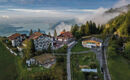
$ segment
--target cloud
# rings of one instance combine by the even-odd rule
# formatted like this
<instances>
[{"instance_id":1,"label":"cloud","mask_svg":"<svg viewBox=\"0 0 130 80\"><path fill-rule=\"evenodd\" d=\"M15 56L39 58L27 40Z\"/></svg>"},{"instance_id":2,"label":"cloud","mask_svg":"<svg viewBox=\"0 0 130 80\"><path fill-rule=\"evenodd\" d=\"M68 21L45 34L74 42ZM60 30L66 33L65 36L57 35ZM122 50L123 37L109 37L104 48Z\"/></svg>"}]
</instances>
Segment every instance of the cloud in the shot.
<instances>
[{"instance_id":1,"label":"cloud","mask_svg":"<svg viewBox=\"0 0 130 80\"><path fill-rule=\"evenodd\" d=\"M61 21L64 20L68 20L73 19L75 20L77 24L81 24L85 23L85 22L90 20L94 21L98 24L103 24L107 22L109 20L115 16L116 15L105 15L104 17L103 13L107 10L107 8L103 8L101 7L97 9L63 9L65 10L57 9L51 9L53 10L49 9L20 9L18 8L14 9L0 10L4 12L0 13L0 16L7 15L3 17L5 18L9 18L6 16L10 16L11 17L7 20L9 21L0 19L0 22L3 23L3 22L4 21L4 23L9 23L17 25L24 26L23 30L24 29L28 29L26 28L30 29L33 27L36 29L39 27L34 27L34 24L35 26L39 26L48 33L50 27L60 21L62 22L60 24L56 26L57 32L60 33L63 29L70 30L70 29L72 25L71 23L67 24ZM45 24L49 25L50 26L46 26ZM42 24L40 25L36 25L37 24ZM52 29L51 34L53 31Z\"/></svg>"},{"instance_id":2,"label":"cloud","mask_svg":"<svg viewBox=\"0 0 130 80\"><path fill-rule=\"evenodd\" d=\"M63 31L63 29L64 29L68 31L70 30L72 25L65 24L64 22L61 22L61 24L59 24L56 28L58 34L61 34L59 33Z\"/></svg>"},{"instance_id":3,"label":"cloud","mask_svg":"<svg viewBox=\"0 0 130 80\"><path fill-rule=\"evenodd\" d=\"M130 0L119 0L114 6L114 8L116 8L130 4Z\"/></svg>"},{"instance_id":4,"label":"cloud","mask_svg":"<svg viewBox=\"0 0 130 80\"><path fill-rule=\"evenodd\" d=\"M5 15L1 16L0 17L5 19L9 19L9 16Z\"/></svg>"}]
</instances>

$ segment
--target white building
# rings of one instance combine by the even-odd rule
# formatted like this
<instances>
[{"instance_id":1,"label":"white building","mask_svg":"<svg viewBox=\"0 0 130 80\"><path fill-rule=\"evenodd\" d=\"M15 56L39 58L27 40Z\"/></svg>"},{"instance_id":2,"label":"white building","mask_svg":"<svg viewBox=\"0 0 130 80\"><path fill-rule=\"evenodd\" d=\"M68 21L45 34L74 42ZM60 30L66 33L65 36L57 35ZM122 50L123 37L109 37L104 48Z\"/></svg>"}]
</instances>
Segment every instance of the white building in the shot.
<instances>
[{"instance_id":1,"label":"white building","mask_svg":"<svg viewBox=\"0 0 130 80\"><path fill-rule=\"evenodd\" d=\"M94 37L92 37L92 38L84 40L82 42L83 47L91 48L96 47L101 47L102 45L103 40L102 42L102 40Z\"/></svg>"},{"instance_id":2,"label":"white building","mask_svg":"<svg viewBox=\"0 0 130 80\"><path fill-rule=\"evenodd\" d=\"M53 38L45 34L43 34L39 32L36 32L32 34L29 38L29 39L33 39L34 40L35 50L40 51L48 48L50 44L52 47L53 45Z\"/></svg>"},{"instance_id":3,"label":"white building","mask_svg":"<svg viewBox=\"0 0 130 80\"><path fill-rule=\"evenodd\" d=\"M26 60L26 64L29 66L33 65L37 65L42 66L46 68L50 68L52 65L56 63L56 59L55 56L54 56L51 54L41 54L43 55L33 57L33 58L28 59L30 60Z\"/></svg>"},{"instance_id":4,"label":"white building","mask_svg":"<svg viewBox=\"0 0 130 80\"><path fill-rule=\"evenodd\" d=\"M18 33L16 33L8 37L9 40L11 40L12 46L17 47L15 46L20 46L22 42L26 37L25 35L22 35Z\"/></svg>"},{"instance_id":5,"label":"white building","mask_svg":"<svg viewBox=\"0 0 130 80\"><path fill-rule=\"evenodd\" d=\"M72 42L74 38L73 37L72 33L67 31L68 32L61 32L61 33L58 37L57 35L57 40L65 44L67 44L71 42L71 40Z\"/></svg>"}]
</instances>

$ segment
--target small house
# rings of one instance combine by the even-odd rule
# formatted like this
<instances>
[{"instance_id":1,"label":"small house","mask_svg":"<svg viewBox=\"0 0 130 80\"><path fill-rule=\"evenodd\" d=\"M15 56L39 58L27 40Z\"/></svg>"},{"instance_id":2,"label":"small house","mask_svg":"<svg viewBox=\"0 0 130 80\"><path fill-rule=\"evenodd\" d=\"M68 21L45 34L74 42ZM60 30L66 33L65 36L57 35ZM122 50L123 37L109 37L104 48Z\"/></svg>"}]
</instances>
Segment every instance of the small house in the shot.
<instances>
[{"instance_id":1,"label":"small house","mask_svg":"<svg viewBox=\"0 0 130 80\"><path fill-rule=\"evenodd\" d=\"M56 59L55 56L54 56L51 54L41 54L43 55L32 57L31 59L27 60L26 59L26 63L28 66L33 65L37 65L42 66L46 68L50 68L52 65L56 63Z\"/></svg>"},{"instance_id":2,"label":"small house","mask_svg":"<svg viewBox=\"0 0 130 80\"><path fill-rule=\"evenodd\" d=\"M57 35L57 40L66 44L72 41L73 40L73 36L71 32L67 31L68 32L61 32L61 33L58 37Z\"/></svg>"},{"instance_id":3,"label":"small house","mask_svg":"<svg viewBox=\"0 0 130 80\"><path fill-rule=\"evenodd\" d=\"M102 42L102 40L94 37L92 37L90 38L82 41L83 48L84 47L90 48L97 47L101 47L102 45L103 40Z\"/></svg>"}]
</instances>

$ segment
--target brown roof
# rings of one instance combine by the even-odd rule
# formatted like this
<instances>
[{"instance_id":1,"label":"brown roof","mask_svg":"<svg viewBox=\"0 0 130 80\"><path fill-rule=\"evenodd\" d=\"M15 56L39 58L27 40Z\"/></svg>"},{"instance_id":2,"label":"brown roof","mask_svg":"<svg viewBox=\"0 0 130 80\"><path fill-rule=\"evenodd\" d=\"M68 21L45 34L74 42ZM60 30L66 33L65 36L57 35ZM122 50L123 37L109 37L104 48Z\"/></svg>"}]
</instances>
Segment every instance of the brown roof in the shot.
<instances>
[{"instance_id":1,"label":"brown roof","mask_svg":"<svg viewBox=\"0 0 130 80\"><path fill-rule=\"evenodd\" d=\"M29 38L30 39L36 39L42 35L43 35L43 34L39 32L36 32L32 34Z\"/></svg>"},{"instance_id":2,"label":"brown roof","mask_svg":"<svg viewBox=\"0 0 130 80\"><path fill-rule=\"evenodd\" d=\"M54 57L52 54L41 54L43 55L33 57L35 60L42 64L43 63L48 60L55 59L55 55Z\"/></svg>"},{"instance_id":3,"label":"brown roof","mask_svg":"<svg viewBox=\"0 0 130 80\"><path fill-rule=\"evenodd\" d=\"M51 37L51 36L38 32L36 32L32 34L29 38L30 39L36 39L42 35L44 36Z\"/></svg>"},{"instance_id":4,"label":"brown roof","mask_svg":"<svg viewBox=\"0 0 130 80\"><path fill-rule=\"evenodd\" d=\"M8 37L10 40L13 40L18 37L22 35L18 33L16 33Z\"/></svg>"},{"instance_id":5,"label":"brown roof","mask_svg":"<svg viewBox=\"0 0 130 80\"><path fill-rule=\"evenodd\" d=\"M63 32L65 33L61 33L58 37L59 38L72 38L73 36L71 32Z\"/></svg>"}]
</instances>

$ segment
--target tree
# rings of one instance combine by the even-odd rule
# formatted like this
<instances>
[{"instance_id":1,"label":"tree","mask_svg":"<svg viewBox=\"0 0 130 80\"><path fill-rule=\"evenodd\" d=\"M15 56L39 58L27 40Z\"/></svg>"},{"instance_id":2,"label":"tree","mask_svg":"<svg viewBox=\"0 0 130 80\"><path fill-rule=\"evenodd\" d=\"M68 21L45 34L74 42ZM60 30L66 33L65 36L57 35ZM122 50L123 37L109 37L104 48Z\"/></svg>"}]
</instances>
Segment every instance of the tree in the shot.
<instances>
[{"instance_id":1,"label":"tree","mask_svg":"<svg viewBox=\"0 0 130 80\"><path fill-rule=\"evenodd\" d=\"M73 26L72 27L71 33L75 36L77 35L75 34L77 30L78 32L79 30L79 26L76 24Z\"/></svg>"},{"instance_id":2,"label":"tree","mask_svg":"<svg viewBox=\"0 0 130 80\"><path fill-rule=\"evenodd\" d=\"M85 25L81 25L80 30L80 32L81 36L85 36L85 28L86 26Z\"/></svg>"},{"instance_id":3,"label":"tree","mask_svg":"<svg viewBox=\"0 0 130 80\"><path fill-rule=\"evenodd\" d=\"M124 48L125 55L129 60L130 58L130 42L127 42L125 45L125 50Z\"/></svg>"},{"instance_id":4,"label":"tree","mask_svg":"<svg viewBox=\"0 0 130 80\"><path fill-rule=\"evenodd\" d=\"M41 31L38 27L38 32L42 32Z\"/></svg>"},{"instance_id":5,"label":"tree","mask_svg":"<svg viewBox=\"0 0 130 80\"><path fill-rule=\"evenodd\" d=\"M48 35L51 36L51 33L49 31Z\"/></svg>"},{"instance_id":6,"label":"tree","mask_svg":"<svg viewBox=\"0 0 130 80\"><path fill-rule=\"evenodd\" d=\"M96 34L97 32L97 28L95 23L93 21L92 26L91 30L92 29L91 31L93 32L90 34Z\"/></svg>"},{"instance_id":7,"label":"tree","mask_svg":"<svg viewBox=\"0 0 130 80\"><path fill-rule=\"evenodd\" d=\"M70 31L72 34L74 26L71 26L71 29Z\"/></svg>"},{"instance_id":8,"label":"tree","mask_svg":"<svg viewBox=\"0 0 130 80\"><path fill-rule=\"evenodd\" d=\"M32 29L31 28L29 35L32 35L33 33Z\"/></svg>"},{"instance_id":9,"label":"tree","mask_svg":"<svg viewBox=\"0 0 130 80\"><path fill-rule=\"evenodd\" d=\"M76 39L79 39L81 36L80 31L76 31L75 34Z\"/></svg>"},{"instance_id":10,"label":"tree","mask_svg":"<svg viewBox=\"0 0 130 80\"><path fill-rule=\"evenodd\" d=\"M35 47L32 39L30 40L26 40L24 43L26 44L25 49L25 56L23 56L27 59L31 58L29 57L36 55L34 54L35 50Z\"/></svg>"},{"instance_id":11,"label":"tree","mask_svg":"<svg viewBox=\"0 0 130 80\"><path fill-rule=\"evenodd\" d=\"M90 33L90 29L89 22L86 23L85 31L85 35L89 35Z\"/></svg>"},{"instance_id":12,"label":"tree","mask_svg":"<svg viewBox=\"0 0 130 80\"><path fill-rule=\"evenodd\" d=\"M31 38L30 43L31 53L34 53L35 51L34 39L33 41Z\"/></svg>"},{"instance_id":13,"label":"tree","mask_svg":"<svg viewBox=\"0 0 130 80\"><path fill-rule=\"evenodd\" d=\"M47 50L49 54L50 53L52 52L51 46L51 43L50 43Z\"/></svg>"},{"instance_id":14,"label":"tree","mask_svg":"<svg viewBox=\"0 0 130 80\"><path fill-rule=\"evenodd\" d=\"M54 36L56 39L57 35L57 32L55 28L54 32Z\"/></svg>"},{"instance_id":15,"label":"tree","mask_svg":"<svg viewBox=\"0 0 130 80\"><path fill-rule=\"evenodd\" d=\"M63 28L63 32L66 32L65 28L64 30Z\"/></svg>"}]
</instances>

